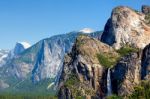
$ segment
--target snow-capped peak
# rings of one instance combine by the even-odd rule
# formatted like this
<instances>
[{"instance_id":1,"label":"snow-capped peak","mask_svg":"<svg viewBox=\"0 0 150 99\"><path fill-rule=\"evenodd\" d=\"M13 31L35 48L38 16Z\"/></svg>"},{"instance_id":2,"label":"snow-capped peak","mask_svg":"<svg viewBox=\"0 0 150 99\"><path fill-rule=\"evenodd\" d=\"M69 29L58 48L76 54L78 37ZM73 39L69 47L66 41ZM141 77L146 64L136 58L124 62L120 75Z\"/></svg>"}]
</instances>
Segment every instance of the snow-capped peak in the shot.
<instances>
[{"instance_id":1,"label":"snow-capped peak","mask_svg":"<svg viewBox=\"0 0 150 99\"><path fill-rule=\"evenodd\" d=\"M84 28L82 29L78 32L86 33L90 33L94 32L94 30L90 28Z\"/></svg>"},{"instance_id":2,"label":"snow-capped peak","mask_svg":"<svg viewBox=\"0 0 150 99\"><path fill-rule=\"evenodd\" d=\"M16 42L22 45L25 49L29 48L31 45L29 43L25 42Z\"/></svg>"}]
</instances>

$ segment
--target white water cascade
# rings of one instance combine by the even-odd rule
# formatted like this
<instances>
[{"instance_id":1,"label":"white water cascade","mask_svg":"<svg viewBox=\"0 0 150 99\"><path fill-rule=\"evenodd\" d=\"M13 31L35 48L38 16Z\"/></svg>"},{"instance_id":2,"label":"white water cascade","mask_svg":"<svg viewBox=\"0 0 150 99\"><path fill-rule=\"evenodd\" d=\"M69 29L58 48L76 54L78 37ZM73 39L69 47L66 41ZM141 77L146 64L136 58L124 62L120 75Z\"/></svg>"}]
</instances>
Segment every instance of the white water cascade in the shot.
<instances>
[{"instance_id":1,"label":"white water cascade","mask_svg":"<svg viewBox=\"0 0 150 99\"><path fill-rule=\"evenodd\" d=\"M108 96L112 95L112 91L111 78L111 74L110 69L109 67L107 74L107 96Z\"/></svg>"}]
</instances>

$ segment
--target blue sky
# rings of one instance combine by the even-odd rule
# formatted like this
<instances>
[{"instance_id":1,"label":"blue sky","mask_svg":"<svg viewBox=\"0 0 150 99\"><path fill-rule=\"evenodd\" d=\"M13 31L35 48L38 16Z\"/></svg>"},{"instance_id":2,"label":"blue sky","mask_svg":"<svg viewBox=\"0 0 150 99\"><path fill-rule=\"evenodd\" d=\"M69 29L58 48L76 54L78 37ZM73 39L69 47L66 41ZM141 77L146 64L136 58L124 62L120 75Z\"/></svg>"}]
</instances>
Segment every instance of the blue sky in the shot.
<instances>
[{"instance_id":1,"label":"blue sky","mask_svg":"<svg viewBox=\"0 0 150 99\"><path fill-rule=\"evenodd\" d=\"M105 24L108 18L110 17L111 11L113 8L119 5L123 5L131 7L135 9L140 10L141 9L141 5L145 4L150 5L150 4L149 0L0 0L0 48L5 49L12 49L17 41L26 41L30 43L31 44L33 44L37 42L42 39L49 37L53 35L65 33L76 30L79 30L83 28L87 27L91 28L95 30L103 30Z\"/></svg>"}]
</instances>

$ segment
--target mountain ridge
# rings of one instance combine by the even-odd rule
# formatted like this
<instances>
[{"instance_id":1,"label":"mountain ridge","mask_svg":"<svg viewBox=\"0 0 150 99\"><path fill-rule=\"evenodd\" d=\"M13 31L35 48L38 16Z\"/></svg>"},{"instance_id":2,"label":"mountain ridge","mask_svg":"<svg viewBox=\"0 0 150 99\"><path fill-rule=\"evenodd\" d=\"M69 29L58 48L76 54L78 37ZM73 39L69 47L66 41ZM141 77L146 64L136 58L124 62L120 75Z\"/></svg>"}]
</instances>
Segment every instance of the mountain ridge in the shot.
<instances>
[{"instance_id":1,"label":"mountain ridge","mask_svg":"<svg viewBox=\"0 0 150 99\"><path fill-rule=\"evenodd\" d=\"M25 93L26 92L31 91L44 94L48 94L53 93L58 96L58 99L110 99L131 98L136 99L150 97L149 85L150 77L150 59L149 55L150 51L150 41L149 37L150 35L149 16L148 12L150 7L146 6L142 6L142 12L135 10L125 6L118 6L112 10L111 15L106 24L103 33L97 31L93 33L87 33L92 30L86 28L84 31L72 32L65 34L58 35L48 38L41 40L29 48L28 48L23 51L18 51L17 55L11 59L8 63L0 67L0 91L12 92L13 91L18 93L21 92Z\"/></svg>"},{"instance_id":2,"label":"mountain ridge","mask_svg":"<svg viewBox=\"0 0 150 99\"><path fill-rule=\"evenodd\" d=\"M149 70L150 72L149 65L149 45L150 28L146 22L144 13L136 11L128 7L120 6L113 9L111 16L108 20L105 26L104 31L100 39L96 43L96 40L92 38L87 37L83 35L78 37L74 46L71 53L67 54L63 65L63 69L59 83L59 88L58 99L72 99L76 98L87 99L106 99L110 97L110 99L130 98L137 99L141 97L144 99L145 97L149 97L149 91L148 91L150 87L147 87L149 82ZM96 61L97 65L93 65ZM146 89L140 89L141 87ZM136 93L137 90L140 93ZM113 52L113 54L110 53ZM144 91L147 90L147 92Z\"/></svg>"},{"instance_id":3,"label":"mountain ridge","mask_svg":"<svg viewBox=\"0 0 150 99\"><path fill-rule=\"evenodd\" d=\"M72 46L73 46L75 40L78 35L83 34L80 32L70 32L70 33L53 36L49 38L44 39L38 42L34 45L18 54L17 56L12 58L6 65L1 68L0 75L1 75L1 79L11 87L12 83L8 80L11 79L9 78L16 79L16 81L12 82L15 83L19 82L19 80L23 81L27 79L30 79L33 83L33 85L46 79L50 79L59 78L59 75L57 78L57 72L60 71L62 62L63 60L64 54L70 51ZM94 37L98 37L101 32L95 32L91 34L85 34ZM52 82L56 82L58 80L49 80Z\"/></svg>"}]
</instances>

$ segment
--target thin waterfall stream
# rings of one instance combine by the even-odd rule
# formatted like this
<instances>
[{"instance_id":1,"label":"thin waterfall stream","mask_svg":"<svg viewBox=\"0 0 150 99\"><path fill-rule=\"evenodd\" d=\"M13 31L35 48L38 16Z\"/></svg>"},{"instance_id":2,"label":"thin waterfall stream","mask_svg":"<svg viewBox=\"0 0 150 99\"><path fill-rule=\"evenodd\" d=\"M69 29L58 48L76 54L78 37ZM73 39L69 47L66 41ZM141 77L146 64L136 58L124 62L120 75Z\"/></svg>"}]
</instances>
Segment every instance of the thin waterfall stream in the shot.
<instances>
[{"instance_id":1,"label":"thin waterfall stream","mask_svg":"<svg viewBox=\"0 0 150 99\"><path fill-rule=\"evenodd\" d=\"M112 94L112 90L111 79L111 72L109 67L107 74L107 96L113 95Z\"/></svg>"}]
</instances>

